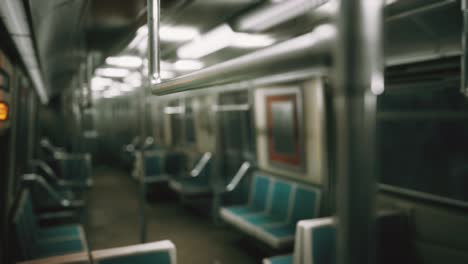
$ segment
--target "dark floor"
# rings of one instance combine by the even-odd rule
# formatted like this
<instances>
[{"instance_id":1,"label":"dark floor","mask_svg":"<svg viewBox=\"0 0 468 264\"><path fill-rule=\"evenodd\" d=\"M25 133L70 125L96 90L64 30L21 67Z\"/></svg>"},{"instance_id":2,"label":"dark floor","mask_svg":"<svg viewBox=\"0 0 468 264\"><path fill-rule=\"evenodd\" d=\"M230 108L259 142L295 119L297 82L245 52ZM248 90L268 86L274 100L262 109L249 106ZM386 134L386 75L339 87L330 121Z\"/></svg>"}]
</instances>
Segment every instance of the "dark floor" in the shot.
<instances>
[{"instance_id":1,"label":"dark floor","mask_svg":"<svg viewBox=\"0 0 468 264\"><path fill-rule=\"evenodd\" d=\"M246 240L238 232L225 226L221 227L214 226L209 217L200 215L181 206L177 199L158 199L150 203L147 209L148 225L147 242L169 239L176 245L178 264L238 264L261 263L261 259L256 252L246 249L245 244ZM137 187L125 171L101 167L96 169L94 177L95 184L90 194L90 207L87 231L89 242L92 249L100 249L134 244L139 243L140 224Z\"/></svg>"}]
</instances>

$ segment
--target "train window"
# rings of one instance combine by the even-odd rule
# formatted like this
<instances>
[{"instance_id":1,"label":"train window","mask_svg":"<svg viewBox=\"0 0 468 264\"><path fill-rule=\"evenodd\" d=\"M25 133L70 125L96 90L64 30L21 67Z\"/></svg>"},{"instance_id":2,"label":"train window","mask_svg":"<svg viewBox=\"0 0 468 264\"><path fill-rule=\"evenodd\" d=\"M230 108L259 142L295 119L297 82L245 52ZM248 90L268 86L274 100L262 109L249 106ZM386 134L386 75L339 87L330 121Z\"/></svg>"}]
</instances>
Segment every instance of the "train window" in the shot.
<instances>
[{"instance_id":1,"label":"train window","mask_svg":"<svg viewBox=\"0 0 468 264\"><path fill-rule=\"evenodd\" d=\"M0 90L5 90L3 91L9 92L10 89L9 84L9 76L4 70L0 69Z\"/></svg>"},{"instance_id":2,"label":"train window","mask_svg":"<svg viewBox=\"0 0 468 264\"><path fill-rule=\"evenodd\" d=\"M380 182L384 185L455 200L468 202L468 136L468 102L458 91L459 81L455 80L444 84L440 83L431 87L400 87L401 89L387 89L386 93L378 98L378 122L379 142L378 146Z\"/></svg>"}]
</instances>

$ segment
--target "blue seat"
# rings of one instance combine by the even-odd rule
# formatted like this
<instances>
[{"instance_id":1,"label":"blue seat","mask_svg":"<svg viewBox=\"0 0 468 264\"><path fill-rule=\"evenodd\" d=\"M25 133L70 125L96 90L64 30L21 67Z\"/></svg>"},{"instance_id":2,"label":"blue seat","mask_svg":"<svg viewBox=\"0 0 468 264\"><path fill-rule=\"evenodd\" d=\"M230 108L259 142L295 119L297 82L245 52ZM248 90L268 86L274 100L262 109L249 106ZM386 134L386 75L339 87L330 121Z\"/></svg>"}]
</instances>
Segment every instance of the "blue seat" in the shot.
<instances>
[{"instance_id":1,"label":"blue seat","mask_svg":"<svg viewBox=\"0 0 468 264\"><path fill-rule=\"evenodd\" d=\"M297 225L296 237L293 254L289 255L275 257L264 259L263 264L286 263L319 264L332 264L336 263L336 225L333 217L326 217L299 221ZM404 215L394 211L381 211L378 215L376 226L377 230L377 236L380 243L387 240L393 236L387 236L387 233L394 233L401 229L405 222ZM401 258L394 258L393 255L397 255L398 250L396 244L402 244L401 241L396 242L392 241L391 247L380 247L380 249L392 248L389 254L381 254L386 252L381 250L378 254L380 258L377 263L389 263L383 260L388 260L389 256L392 257L391 263L401 263Z\"/></svg>"},{"instance_id":2,"label":"blue seat","mask_svg":"<svg viewBox=\"0 0 468 264\"><path fill-rule=\"evenodd\" d=\"M44 228L40 228L35 217L31 198L28 191L24 191L18 204L14 219L17 242L19 247L20 257L25 260L66 254L71 253L82 252L87 250L83 228L79 225L70 225Z\"/></svg>"},{"instance_id":3,"label":"blue seat","mask_svg":"<svg viewBox=\"0 0 468 264\"><path fill-rule=\"evenodd\" d=\"M145 151L144 154L145 181L145 183L149 183L162 182L167 181L169 177L165 172L164 168L165 156L165 152L160 150L153 150L149 151Z\"/></svg>"},{"instance_id":4,"label":"blue seat","mask_svg":"<svg viewBox=\"0 0 468 264\"><path fill-rule=\"evenodd\" d=\"M221 208L220 214L224 220L250 235L255 237L274 248L278 249L291 246L295 235L296 223L301 220L317 217L320 201L320 191L315 188L297 183L279 179L260 172L256 172L253 177L248 201L245 205L226 207Z\"/></svg>"},{"instance_id":5,"label":"blue seat","mask_svg":"<svg viewBox=\"0 0 468 264\"><path fill-rule=\"evenodd\" d=\"M176 264L176 249L174 245L171 241L165 240L167 241L162 241L137 245L93 251L92 254L92 258L95 264L126 264L130 263L135 264L145 264L149 263L166 264Z\"/></svg>"},{"instance_id":6,"label":"blue seat","mask_svg":"<svg viewBox=\"0 0 468 264\"><path fill-rule=\"evenodd\" d=\"M336 230L334 222L330 216L325 218L318 218L310 220L302 220L297 225L296 241L294 246L294 250L293 254L273 257L262 260L264 264L290 264L294 263L311 264L335 264L335 246Z\"/></svg>"},{"instance_id":7,"label":"blue seat","mask_svg":"<svg viewBox=\"0 0 468 264\"><path fill-rule=\"evenodd\" d=\"M47 257L42 258L33 260L29 260L20 262L17 262L17 264L46 264L44 263L51 264L90 264L91 262L89 256L87 252L83 252L81 253L76 253L57 256Z\"/></svg>"},{"instance_id":8,"label":"blue seat","mask_svg":"<svg viewBox=\"0 0 468 264\"><path fill-rule=\"evenodd\" d=\"M280 256L276 256L271 258L265 259L263 260L263 264L292 264L293 262L293 256L291 255L284 255Z\"/></svg>"}]
</instances>

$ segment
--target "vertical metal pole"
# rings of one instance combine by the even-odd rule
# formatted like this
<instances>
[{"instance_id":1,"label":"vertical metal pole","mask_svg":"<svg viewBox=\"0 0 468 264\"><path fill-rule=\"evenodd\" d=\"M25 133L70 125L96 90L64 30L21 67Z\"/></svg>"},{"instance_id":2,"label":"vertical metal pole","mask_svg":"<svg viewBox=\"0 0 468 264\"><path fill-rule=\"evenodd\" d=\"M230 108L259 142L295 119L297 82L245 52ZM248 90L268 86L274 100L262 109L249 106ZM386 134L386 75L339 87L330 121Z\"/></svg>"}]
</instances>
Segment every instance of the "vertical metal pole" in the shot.
<instances>
[{"instance_id":1,"label":"vertical metal pole","mask_svg":"<svg viewBox=\"0 0 468 264\"><path fill-rule=\"evenodd\" d=\"M461 91L464 95L468 97L468 80L467 82L468 74L468 57L467 53L468 47L468 0L462 0L461 6L463 18L463 23L462 34L461 39L462 37L462 56L461 67L462 71L461 76Z\"/></svg>"},{"instance_id":2,"label":"vertical metal pole","mask_svg":"<svg viewBox=\"0 0 468 264\"><path fill-rule=\"evenodd\" d=\"M376 119L376 95L383 92L382 29L382 18L383 4L382 0L341 0L337 21L339 34L335 52L336 80L336 89L333 101L336 117L336 133L337 213L338 218L337 251L337 264L354 264L375 263L374 227L375 215L376 176L375 141Z\"/></svg>"},{"instance_id":3,"label":"vertical metal pole","mask_svg":"<svg viewBox=\"0 0 468 264\"><path fill-rule=\"evenodd\" d=\"M160 12L160 0L147 0L147 10L148 40L148 67L149 69L148 78L141 90L140 110L142 147L144 145L147 135L146 117L147 107L147 103L146 99L150 94L151 84L160 82L160 69L159 58L160 54L159 49L159 34ZM145 163L145 149L141 148L141 166L139 174L139 189L140 211L141 226L140 227L140 239L141 243L146 242L147 238L146 200Z\"/></svg>"},{"instance_id":4,"label":"vertical metal pole","mask_svg":"<svg viewBox=\"0 0 468 264\"><path fill-rule=\"evenodd\" d=\"M222 170L224 154L223 152L222 129L222 113L219 111L213 111L213 117L215 133L215 150L214 155L212 161L212 173L211 178L214 194L212 201L212 213L213 223L216 225L220 225L219 209L220 209L222 202L222 195L224 191L225 184L220 176L223 175ZM216 96L216 105L220 105L221 102L219 93Z\"/></svg>"},{"instance_id":5,"label":"vertical metal pole","mask_svg":"<svg viewBox=\"0 0 468 264\"><path fill-rule=\"evenodd\" d=\"M148 67L149 71L148 77L149 75L150 84L157 83L161 82L160 75L160 41L159 37L160 19L160 0L148 0L147 4L148 12L148 33L149 31L148 42L149 63Z\"/></svg>"}]
</instances>

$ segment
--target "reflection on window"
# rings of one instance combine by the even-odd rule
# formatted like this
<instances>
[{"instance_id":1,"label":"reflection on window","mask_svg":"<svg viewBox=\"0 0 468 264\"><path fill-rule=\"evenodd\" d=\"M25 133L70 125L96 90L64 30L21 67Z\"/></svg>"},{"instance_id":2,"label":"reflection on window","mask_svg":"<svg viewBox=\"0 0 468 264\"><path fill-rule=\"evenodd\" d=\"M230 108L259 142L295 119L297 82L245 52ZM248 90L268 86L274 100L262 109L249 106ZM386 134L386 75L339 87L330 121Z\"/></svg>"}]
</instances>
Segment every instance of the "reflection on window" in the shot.
<instances>
[{"instance_id":1,"label":"reflection on window","mask_svg":"<svg viewBox=\"0 0 468 264\"><path fill-rule=\"evenodd\" d=\"M408 89L404 92L389 92L379 98L378 128L379 136L379 170L381 183L393 186L417 191L452 199L468 201L468 103L459 92L456 86L445 88L428 88L423 90L415 91Z\"/></svg>"}]
</instances>

